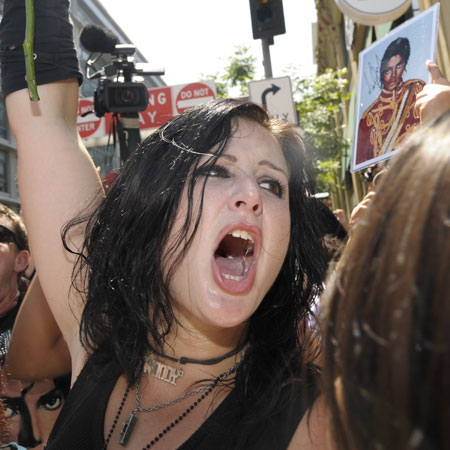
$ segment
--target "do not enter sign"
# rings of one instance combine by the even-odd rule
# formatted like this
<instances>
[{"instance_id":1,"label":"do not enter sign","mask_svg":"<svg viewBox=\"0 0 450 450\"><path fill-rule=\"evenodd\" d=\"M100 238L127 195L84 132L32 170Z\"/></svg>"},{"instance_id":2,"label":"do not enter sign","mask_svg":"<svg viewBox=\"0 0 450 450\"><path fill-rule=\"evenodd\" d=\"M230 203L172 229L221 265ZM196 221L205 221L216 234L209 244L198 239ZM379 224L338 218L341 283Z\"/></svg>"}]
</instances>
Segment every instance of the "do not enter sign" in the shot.
<instances>
[{"instance_id":1,"label":"do not enter sign","mask_svg":"<svg viewBox=\"0 0 450 450\"><path fill-rule=\"evenodd\" d=\"M215 99L215 94L211 87L204 83L199 82L197 83L192 83L185 86L179 91L176 97L175 106L178 113L180 114L189 109L201 103L203 103L209 100Z\"/></svg>"},{"instance_id":2,"label":"do not enter sign","mask_svg":"<svg viewBox=\"0 0 450 450\"><path fill-rule=\"evenodd\" d=\"M94 104L92 100L86 99L80 99L79 102L78 112L77 125L78 130L81 137L84 138L92 137L97 131L101 123L101 119L95 116L94 111Z\"/></svg>"}]
</instances>

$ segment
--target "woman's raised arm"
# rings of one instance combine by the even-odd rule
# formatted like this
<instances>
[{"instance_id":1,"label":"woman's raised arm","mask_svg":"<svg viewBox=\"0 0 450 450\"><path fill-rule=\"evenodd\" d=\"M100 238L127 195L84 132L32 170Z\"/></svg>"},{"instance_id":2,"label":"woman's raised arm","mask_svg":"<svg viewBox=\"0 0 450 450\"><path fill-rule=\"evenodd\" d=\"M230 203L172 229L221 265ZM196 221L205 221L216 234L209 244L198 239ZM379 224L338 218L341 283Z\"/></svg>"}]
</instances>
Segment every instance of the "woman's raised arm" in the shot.
<instances>
[{"instance_id":1,"label":"woman's raised arm","mask_svg":"<svg viewBox=\"0 0 450 450\"><path fill-rule=\"evenodd\" d=\"M64 225L78 213L82 212L102 195L102 187L93 163L86 150L80 145L76 125L76 119L78 96L78 82L73 79L39 86L40 101L32 103L29 99L27 90L20 90L12 93L5 98L9 121L17 142L18 160L18 181L23 214L28 229L30 244L42 287L51 309L69 347L73 339L78 340L78 320L82 304L75 299L68 308L69 293L74 257L64 250L60 232ZM70 232L70 242L76 249L81 241L84 231L81 227Z\"/></svg>"},{"instance_id":2,"label":"woman's raised arm","mask_svg":"<svg viewBox=\"0 0 450 450\"><path fill-rule=\"evenodd\" d=\"M76 53L73 42L73 32L68 13L69 1L38 0L35 5L35 52L36 73L40 102L30 102L24 78L23 52L21 46L23 40L25 24L25 10L23 0L4 0L4 14L0 27L2 74L2 90L5 97L8 119L17 142L18 162L18 181L23 214L28 230L31 249L44 294L74 358L74 352L81 350L78 335L79 318L82 308L82 302L77 296L77 291L70 288L74 257L64 249L61 237L61 230L68 221L97 202L103 194L101 183L92 160L81 143L77 131L78 87L80 77ZM68 243L77 250L82 240L84 229L80 226L71 230Z\"/></svg>"}]
</instances>

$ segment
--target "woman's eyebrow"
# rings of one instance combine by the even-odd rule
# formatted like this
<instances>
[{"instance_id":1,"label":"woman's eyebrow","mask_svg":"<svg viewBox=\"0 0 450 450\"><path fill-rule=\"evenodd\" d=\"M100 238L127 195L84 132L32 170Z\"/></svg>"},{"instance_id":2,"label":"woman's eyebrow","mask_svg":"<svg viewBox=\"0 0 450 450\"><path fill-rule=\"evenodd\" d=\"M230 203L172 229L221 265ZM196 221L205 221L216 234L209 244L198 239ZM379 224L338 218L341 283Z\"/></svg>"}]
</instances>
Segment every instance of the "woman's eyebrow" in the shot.
<instances>
[{"instance_id":1,"label":"woman's eyebrow","mask_svg":"<svg viewBox=\"0 0 450 450\"><path fill-rule=\"evenodd\" d=\"M237 158L235 156L227 154L222 154L217 158L219 159L223 158L229 160L231 162L237 162Z\"/></svg>"},{"instance_id":2,"label":"woman's eyebrow","mask_svg":"<svg viewBox=\"0 0 450 450\"><path fill-rule=\"evenodd\" d=\"M267 166L273 169L282 173L288 178L289 178L286 172L281 168L271 162L272 161L266 160L262 160L258 162L258 165L263 166ZM218 159L219 159L223 158L235 163L239 160L235 157L235 156L227 154L221 154Z\"/></svg>"},{"instance_id":3,"label":"woman's eyebrow","mask_svg":"<svg viewBox=\"0 0 450 450\"><path fill-rule=\"evenodd\" d=\"M281 168L272 163L271 161L267 160L263 160L258 163L261 166L267 166L273 169L282 173L288 178L289 178L286 172Z\"/></svg>"}]
</instances>

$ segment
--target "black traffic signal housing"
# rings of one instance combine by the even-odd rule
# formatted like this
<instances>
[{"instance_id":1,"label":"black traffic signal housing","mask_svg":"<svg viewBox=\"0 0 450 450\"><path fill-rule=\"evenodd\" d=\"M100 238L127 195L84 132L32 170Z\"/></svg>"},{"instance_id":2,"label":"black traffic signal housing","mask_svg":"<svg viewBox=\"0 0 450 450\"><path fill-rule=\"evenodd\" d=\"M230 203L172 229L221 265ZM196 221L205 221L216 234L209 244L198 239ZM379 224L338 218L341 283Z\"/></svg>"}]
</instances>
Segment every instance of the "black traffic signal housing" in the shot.
<instances>
[{"instance_id":1,"label":"black traffic signal housing","mask_svg":"<svg viewBox=\"0 0 450 450\"><path fill-rule=\"evenodd\" d=\"M284 34L286 32L285 25L282 0L250 0L250 5L253 35L253 39L271 39L276 35Z\"/></svg>"}]
</instances>

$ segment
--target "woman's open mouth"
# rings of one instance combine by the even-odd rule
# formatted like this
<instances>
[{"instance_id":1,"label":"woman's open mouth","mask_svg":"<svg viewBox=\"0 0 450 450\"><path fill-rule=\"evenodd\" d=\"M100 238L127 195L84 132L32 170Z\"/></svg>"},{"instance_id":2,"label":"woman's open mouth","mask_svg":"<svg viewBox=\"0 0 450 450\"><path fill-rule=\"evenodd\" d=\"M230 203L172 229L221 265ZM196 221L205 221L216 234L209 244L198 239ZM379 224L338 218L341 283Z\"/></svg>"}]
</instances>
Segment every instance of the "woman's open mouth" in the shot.
<instances>
[{"instance_id":1,"label":"woman's open mouth","mask_svg":"<svg viewBox=\"0 0 450 450\"><path fill-rule=\"evenodd\" d=\"M256 271L255 238L249 231L239 228L235 228L226 234L219 244L214 254L213 263L213 271L216 281L222 289L236 293L243 293L250 289L253 283Z\"/></svg>"}]
</instances>

